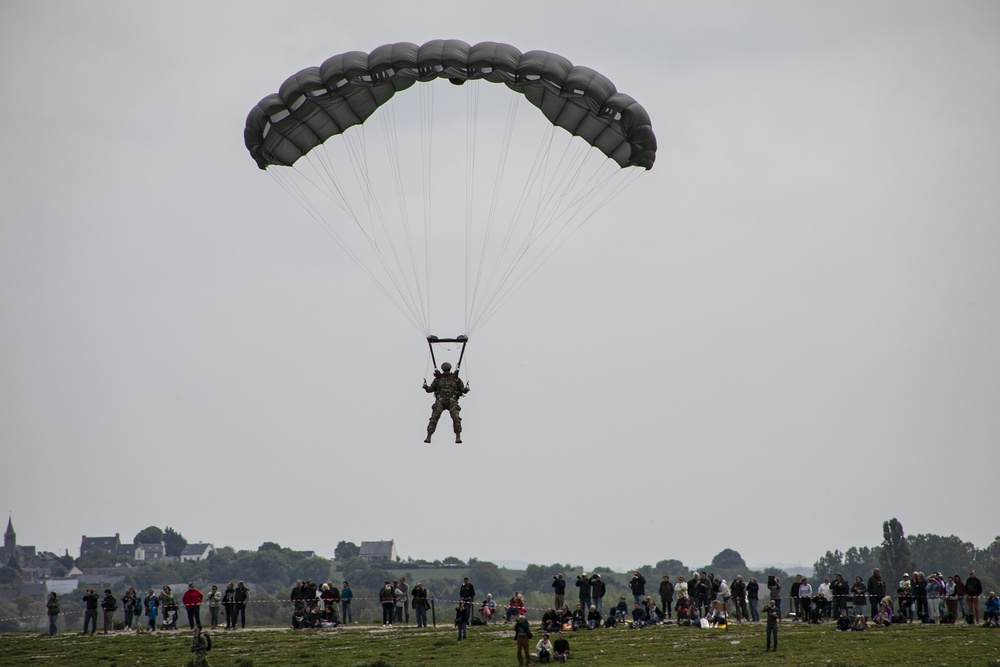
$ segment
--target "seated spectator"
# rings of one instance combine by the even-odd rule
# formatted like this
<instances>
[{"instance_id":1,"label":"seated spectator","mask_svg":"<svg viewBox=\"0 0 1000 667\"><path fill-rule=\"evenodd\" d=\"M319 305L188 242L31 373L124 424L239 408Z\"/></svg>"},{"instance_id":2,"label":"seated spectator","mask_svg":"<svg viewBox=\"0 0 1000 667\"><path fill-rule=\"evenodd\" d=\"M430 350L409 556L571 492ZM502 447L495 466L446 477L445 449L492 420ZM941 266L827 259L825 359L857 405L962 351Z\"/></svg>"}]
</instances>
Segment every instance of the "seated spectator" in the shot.
<instances>
[{"instance_id":1,"label":"seated spectator","mask_svg":"<svg viewBox=\"0 0 1000 667\"><path fill-rule=\"evenodd\" d=\"M991 592L985 602L984 620L988 627L997 628L1000 624L1000 601L995 592Z\"/></svg>"},{"instance_id":2,"label":"seated spectator","mask_svg":"<svg viewBox=\"0 0 1000 667\"><path fill-rule=\"evenodd\" d=\"M293 629L298 630L307 627L307 620L305 616L305 610L301 607L297 607L293 613L292 624Z\"/></svg>"},{"instance_id":3,"label":"seated spectator","mask_svg":"<svg viewBox=\"0 0 1000 667\"><path fill-rule=\"evenodd\" d=\"M873 620L878 627L886 626L890 624L893 613L892 612L892 601L889 596L885 596L879 603L876 616Z\"/></svg>"},{"instance_id":4,"label":"seated spectator","mask_svg":"<svg viewBox=\"0 0 1000 667\"><path fill-rule=\"evenodd\" d=\"M618 618L616 614L612 613L607 615L604 619L604 628L613 628L617 626L618 622Z\"/></svg>"},{"instance_id":5,"label":"seated spectator","mask_svg":"<svg viewBox=\"0 0 1000 667\"><path fill-rule=\"evenodd\" d=\"M591 605L587 617L587 625L589 629L594 629L600 627L602 622L602 615L597 609L596 605Z\"/></svg>"},{"instance_id":6,"label":"seated spectator","mask_svg":"<svg viewBox=\"0 0 1000 667\"><path fill-rule=\"evenodd\" d=\"M553 646L553 653L556 660L562 662L566 662L570 656L570 646L568 641L564 638L562 633L560 632Z\"/></svg>"},{"instance_id":7,"label":"seated spectator","mask_svg":"<svg viewBox=\"0 0 1000 667\"><path fill-rule=\"evenodd\" d=\"M547 663L551 662L553 650L553 646L549 638L549 634L546 633L536 644L536 651L534 655L534 659L541 663Z\"/></svg>"},{"instance_id":8,"label":"seated spectator","mask_svg":"<svg viewBox=\"0 0 1000 667\"><path fill-rule=\"evenodd\" d=\"M841 608L840 615L837 620L837 630L844 631L848 631L852 629L852 622L849 616L848 616L846 608Z\"/></svg>"},{"instance_id":9,"label":"seated spectator","mask_svg":"<svg viewBox=\"0 0 1000 667\"><path fill-rule=\"evenodd\" d=\"M541 627L543 632L551 632L555 631L556 621L556 611L552 608L550 608L544 612L541 619Z\"/></svg>"},{"instance_id":10,"label":"seated spectator","mask_svg":"<svg viewBox=\"0 0 1000 667\"><path fill-rule=\"evenodd\" d=\"M510 600L505 613L505 623L509 623L512 618L524 616L526 612L526 608L524 598L519 592L515 592L514 596Z\"/></svg>"},{"instance_id":11,"label":"seated spectator","mask_svg":"<svg viewBox=\"0 0 1000 667\"><path fill-rule=\"evenodd\" d=\"M646 622L646 611L642 608L638 602L635 602L632 614L632 628L640 628L645 626Z\"/></svg>"},{"instance_id":12,"label":"seated spectator","mask_svg":"<svg viewBox=\"0 0 1000 667\"><path fill-rule=\"evenodd\" d=\"M586 616L581 604L578 603L572 615L571 628L574 631L586 627Z\"/></svg>"},{"instance_id":13,"label":"seated spectator","mask_svg":"<svg viewBox=\"0 0 1000 667\"><path fill-rule=\"evenodd\" d=\"M618 621L624 621L629 613L628 610L627 602L625 597L620 597L620 599L614 610L614 615Z\"/></svg>"}]
</instances>

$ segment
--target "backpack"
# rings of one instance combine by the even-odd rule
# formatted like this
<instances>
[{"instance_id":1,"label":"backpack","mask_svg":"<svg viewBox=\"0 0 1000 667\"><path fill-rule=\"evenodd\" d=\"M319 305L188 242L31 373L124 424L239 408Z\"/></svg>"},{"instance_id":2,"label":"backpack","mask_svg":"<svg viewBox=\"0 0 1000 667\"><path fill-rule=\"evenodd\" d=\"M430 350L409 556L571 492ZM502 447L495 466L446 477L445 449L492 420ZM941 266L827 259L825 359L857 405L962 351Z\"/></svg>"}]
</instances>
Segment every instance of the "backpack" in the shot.
<instances>
[{"instance_id":1,"label":"backpack","mask_svg":"<svg viewBox=\"0 0 1000 667\"><path fill-rule=\"evenodd\" d=\"M212 647L212 639L210 634L205 632L202 633L206 640L206 651L211 651Z\"/></svg>"}]
</instances>

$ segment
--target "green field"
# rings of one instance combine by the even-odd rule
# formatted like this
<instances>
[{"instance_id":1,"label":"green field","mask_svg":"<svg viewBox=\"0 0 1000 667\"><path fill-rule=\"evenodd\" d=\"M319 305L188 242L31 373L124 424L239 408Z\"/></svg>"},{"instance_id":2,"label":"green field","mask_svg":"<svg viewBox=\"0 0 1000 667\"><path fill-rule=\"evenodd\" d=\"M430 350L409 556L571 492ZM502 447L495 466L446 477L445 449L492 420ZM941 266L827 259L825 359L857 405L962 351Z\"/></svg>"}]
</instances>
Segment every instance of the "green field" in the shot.
<instances>
[{"instance_id":1,"label":"green field","mask_svg":"<svg viewBox=\"0 0 1000 667\"><path fill-rule=\"evenodd\" d=\"M713 664L730 665L821 665L826 667L892 665L1000 666L1000 631L962 625L910 625L848 633L836 632L831 625L804 625L782 622L779 653L764 654L764 625L732 625L729 630L680 628L675 626L631 630L620 628L568 634L573 654L570 664L648 666ZM409 626L392 629L358 625L342 629L298 631L265 628L213 633L214 645L208 659L213 666L260 667L295 665L304 667L388 665L393 666L464 667L480 665L517 665L511 630L506 626L469 627L468 639L459 643L451 626L417 630ZM56 665L68 667L184 666L191 659L189 631L151 635L118 634L89 636L63 634L53 637L31 632L0 634L0 666Z\"/></svg>"}]
</instances>

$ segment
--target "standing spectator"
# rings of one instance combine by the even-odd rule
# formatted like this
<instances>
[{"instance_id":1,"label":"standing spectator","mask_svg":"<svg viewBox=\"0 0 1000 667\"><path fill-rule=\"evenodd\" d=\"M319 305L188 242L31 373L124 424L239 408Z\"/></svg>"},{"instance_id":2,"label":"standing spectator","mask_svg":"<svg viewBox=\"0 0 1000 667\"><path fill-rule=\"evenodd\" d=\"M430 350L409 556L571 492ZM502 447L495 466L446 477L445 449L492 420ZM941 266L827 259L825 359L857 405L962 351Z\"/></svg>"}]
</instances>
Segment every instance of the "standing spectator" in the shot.
<instances>
[{"instance_id":1,"label":"standing spectator","mask_svg":"<svg viewBox=\"0 0 1000 667\"><path fill-rule=\"evenodd\" d=\"M866 600L867 588L863 581L861 576L856 576L855 582L851 588L853 611L853 616L864 615Z\"/></svg>"},{"instance_id":2,"label":"standing spectator","mask_svg":"<svg viewBox=\"0 0 1000 667\"><path fill-rule=\"evenodd\" d=\"M796 620L801 620L802 613L801 604L801 590L802 575L796 574L790 590L791 606L790 615L794 614Z\"/></svg>"},{"instance_id":3,"label":"standing spectator","mask_svg":"<svg viewBox=\"0 0 1000 667\"><path fill-rule=\"evenodd\" d=\"M104 598L101 602L101 607L103 611L103 634L108 634L114 630L114 613L118 607L118 603L111 589L106 589Z\"/></svg>"},{"instance_id":4,"label":"standing spectator","mask_svg":"<svg viewBox=\"0 0 1000 667\"><path fill-rule=\"evenodd\" d=\"M778 647L778 621L781 617L780 608L776 603L775 599L772 598L765 609L766 615L766 651L771 651L772 637L775 653Z\"/></svg>"},{"instance_id":5,"label":"standing spectator","mask_svg":"<svg viewBox=\"0 0 1000 667\"><path fill-rule=\"evenodd\" d=\"M57 594L53 591L49 595L46 605L49 624L49 632L50 636L55 636L57 633L57 619L60 612L60 605Z\"/></svg>"},{"instance_id":6,"label":"standing spectator","mask_svg":"<svg viewBox=\"0 0 1000 667\"><path fill-rule=\"evenodd\" d=\"M382 607L382 627L392 627L395 605L395 594L391 581L385 581L383 586L378 593L378 598Z\"/></svg>"},{"instance_id":7,"label":"standing spectator","mask_svg":"<svg viewBox=\"0 0 1000 667\"><path fill-rule=\"evenodd\" d=\"M591 587L591 600L592 606L596 606L597 610L603 613L603 598L606 593L606 586L602 580L600 574L593 574L590 579Z\"/></svg>"},{"instance_id":8,"label":"standing spectator","mask_svg":"<svg viewBox=\"0 0 1000 667\"><path fill-rule=\"evenodd\" d=\"M219 626L219 614L222 597L222 593L219 591L218 586L213 584L207 597L210 616L210 628L214 630Z\"/></svg>"},{"instance_id":9,"label":"standing spectator","mask_svg":"<svg viewBox=\"0 0 1000 667\"><path fill-rule=\"evenodd\" d=\"M559 609L563 606L566 586L566 582L561 572L554 575L552 586L554 590L554 608Z\"/></svg>"},{"instance_id":10,"label":"standing spectator","mask_svg":"<svg viewBox=\"0 0 1000 667\"><path fill-rule=\"evenodd\" d=\"M397 588L401 593L402 597L401 601L402 605L402 618L400 615L398 610L397 612L397 620L409 624L409 612L410 608L409 591L409 587L404 576L400 576Z\"/></svg>"},{"instance_id":11,"label":"standing spectator","mask_svg":"<svg viewBox=\"0 0 1000 667\"><path fill-rule=\"evenodd\" d=\"M781 593L781 585L777 576L771 575L768 578L769 597L771 602L775 603L774 605L777 609L777 615L780 620L781 616L781 604L782 600Z\"/></svg>"},{"instance_id":12,"label":"standing spectator","mask_svg":"<svg viewBox=\"0 0 1000 667\"><path fill-rule=\"evenodd\" d=\"M689 599L689 588L687 583L686 583L683 575L679 575L678 578L677 583L674 588L674 591L678 604L683 600Z\"/></svg>"},{"instance_id":13,"label":"standing spectator","mask_svg":"<svg viewBox=\"0 0 1000 667\"><path fill-rule=\"evenodd\" d=\"M302 581L297 579L290 592L290 598L289 598L294 610L304 609L304 605L302 589Z\"/></svg>"},{"instance_id":14,"label":"standing spectator","mask_svg":"<svg viewBox=\"0 0 1000 667\"><path fill-rule=\"evenodd\" d=\"M234 595L234 607L233 628L235 631L237 620L239 620L241 628L245 628L246 622L245 616L246 614L246 607L250 594L243 581L238 581Z\"/></svg>"},{"instance_id":15,"label":"standing spectator","mask_svg":"<svg viewBox=\"0 0 1000 667\"><path fill-rule=\"evenodd\" d=\"M394 598L394 622L399 623L403 623L403 603L404 595L403 591L399 588L400 580L397 579L392 582Z\"/></svg>"},{"instance_id":16,"label":"standing spectator","mask_svg":"<svg viewBox=\"0 0 1000 667\"><path fill-rule=\"evenodd\" d=\"M800 578L799 583L796 600L798 600L798 606L799 612L797 619L805 622L811 621L811 607L813 591L812 587L807 578Z\"/></svg>"},{"instance_id":17,"label":"standing spectator","mask_svg":"<svg viewBox=\"0 0 1000 667\"><path fill-rule=\"evenodd\" d=\"M222 598L222 602L226 620L226 629L233 629L235 626L235 615L234 611L235 601L235 588L233 582L229 581Z\"/></svg>"},{"instance_id":18,"label":"standing spectator","mask_svg":"<svg viewBox=\"0 0 1000 667\"><path fill-rule=\"evenodd\" d=\"M155 632L159 601L155 595L153 589L149 589L148 595L144 600L144 606L148 621L148 628L149 632Z\"/></svg>"},{"instance_id":19,"label":"standing spectator","mask_svg":"<svg viewBox=\"0 0 1000 667\"><path fill-rule=\"evenodd\" d=\"M659 588L659 594L661 602L661 607L667 618L672 618L672 604L674 595L675 587L670 581L669 575L663 575Z\"/></svg>"},{"instance_id":20,"label":"standing spectator","mask_svg":"<svg viewBox=\"0 0 1000 667\"><path fill-rule=\"evenodd\" d=\"M974 624L980 624L979 599L983 593L983 587L980 579L976 577L974 570L970 570L969 575L965 582L965 591L968 607L968 614L972 616Z\"/></svg>"},{"instance_id":21,"label":"standing spectator","mask_svg":"<svg viewBox=\"0 0 1000 667\"><path fill-rule=\"evenodd\" d=\"M519 667L524 667L526 662L529 666L531 661L529 645L529 640L533 637L526 617L519 617L514 626L514 630L517 649L517 657Z\"/></svg>"},{"instance_id":22,"label":"standing spectator","mask_svg":"<svg viewBox=\"0 0 1000 667\"><path fill-rule=\"evenodd\" d=\"M320 599L322 600L324 608L324 618L329 622L339 624L340 621L338 612L341 600L340 595L340 590L331 582L326 582L321 587Z\"/></svg>"},{"instance_id":23,"label":"standing spectator","mask_svg":"<svg viewBox=\"0 0 1000 667\"><path fill-rule=\"evenodd\" d=\"M926 579L926 595L927 611L928 621L937 623L940 615L941 589L936 572Z\"/></svg>"},{"instance_id":24,"label":"standing spectator","mask_svg":"<svg viewBox=\"0 0 1000 667\"><path fill-rule=\"evenodd\" d=\"M749 615L747 607L747 585L743 582L742 575L737 575L731 587L731 593L733 601L733 606L737 620L741 622L745 619L749 619Z\"/></svg>"},{"instance_id":25,"label":"standing spectator","mask_svg":"<svg viewBox=\"0 0 1000 667\"><path fill-rule=\"evenodd\" d=\"M353 593L348 581L342 581L341 600L341 619L344 624L348 624L353 622L351 606L353 598Z\"/></svg>"},{"instance_id":26,"label":"standing spectator","mask_svg":"<svg viewBox=\"0 0 1000 667\"><path fill-rule=\"evenodd\" d=\"M172 630L176 629L176 603L172 594L172 588L168 585L164 585L158 598L158 606L163 622L161 626L161 630Z\"/></svg>"},{"instance_id":27,"label":"standing spectator","mask_svg":"<svg viewBox=\"0 0 1000 667\"><path fill-rule=\"evenodd\" d=\"M843 578L842 573L835 573L834 581L830 583L830 590L832 597L832 607L831 616L835 618L839 619L840 615L840 610L846 610L847 606L847 597L850 591L848 584Z\"/></svg>"},{"instance_id":28,"label":"standing spectator","mask_svg":"<svg viewBox=\"0 0 1000 667\"><path fill-rule=\"evenodd\" d=\"M955 581L953 576L949 576L945 585L946 604L948 619L950 623L955 623L957 618L958 610L957 598Z\"/></svg>"},{"instance_id":29,"label":"standing spectator","mask_svg":"<svg viewBox=\"0 0 1000 667\"><path fill-rule=\"evenodd\" d=\"M911 590L916 602L916 613L919 620L926 622L929 617L928 609L927 580L922 572L915 572L913 578L911 585Z\"/></svg>"},{"instance_id":30,"label":"standing spectator","mask_svg":"<svg viewBox=\"0 0 1000 667\"><path fill-rule=\"evenodd\" d=\"M631 579L628 583L628 587L632 593L635 603L638 604L642 603L645 596L645 585L646 581L639 570L635 570Z\"/></svg>"},{"instance_id":31,"label":"standing spectator","mask_svg":"<svg viewBox=\"0 0 1000 667\"><path fill-rule=\"evenodd\" d=\"M817 594L825 599L824 614L828 618L832 616L833 602L833 593L830 580L828 576L824 576L823 581L818 587Z\"/></svg>"},{"instance_id":32,"label":"standing spectator","mask_svg":"<svg viewBox=\"0 0 1000 667\"><path fill-rule=\"evenodd\" d=\"M316 606L317 594L317 584L310 579L312 578L307 578L302 586L302 599L307 608Z\"/></svg>"},{"instance_id":33,"label":"standing spectator","mask_svg":"<svg viewBox=\"0 0 1000 667\"><path fill-rule=\"evenodd\" d=\"M198 590L193 582L189 584L188 589L181 598L186 611L190 629L194 629L195 626L201 627L200 614L200 606L204 597L200 590Z\"/></svg>"},{"instance_id":34,"label":"standing spectator","mask_svg":"<svg viewBox=\"0 0 1000 667\"><path fill-rule=\"evenodd\" d=\"M716 592L716 599L728 604L732 596L731 590L725 579L720 578L718 581L718 588Z\"/></svg>"},{"instance_id":35,"label":"standing spectator","mask_svg":"<svg viewBox=\"0 0 1000 667\"><path fill-rule=\"evenodd\" d=\"M427 611L430 607L428 599L428 594L427 590L423 588L422 583L418 582L411 591L412 605L416 618L417 627L427 627Z\"/></svg>"},{"instance_id":36,"label":"standing spectator","mask_svg":"<svg viewBox=\"0 0 1000 667\"><path fill-rule=\"evenodd\" d=\"M141 615L141 604L138 599L137 593L133 587L129 587L121 599L125 619L124 624L126 633L133 630L133 619Z\"/></svg>"},{"instance_id":37,"label":"standing spectator","mask_svg":"<svg viewBox=\"0 0 1000 667\"><path fill-rule=\"evenodd\" d=\"M458 632L458 640L460 641L467 638L467 627L470 617L470 608L464 600L461 600L456 608L456 615L455 622Z\"/></svg>"},{"instance_id":38,"label":"standing spectator","mask_svg":"<svg viewBox=\"0 0 1000 667\"><path fill-rule=\"evenodd\" d=\"M954 573L955 589L955 594L957 598L958 612L963 621L968 614L968 610L966 600L965 582L958 573Z\"/></svg>"},{"instance_id":39,"label":"standing spectator","mask_svg":"<svg viewBox=\"0 0 1000 667\"><path fill-rule=\"evenodd\" d=\"M99 604L99 598L95 589L91 588L86 590L85 594L81 600L85 603L84 624L82 634L87 634L88 625L91 629L90 634L95 634L97 625L97 612Z\"/></svg>"},{"instance_id":40,"label":"standing spectator","mask_svg":"<svg viewBox=\"0 0 1000 667\"><path fill-rule=\"evenodd\" d=\"M886 591L886 583L882 576L879 568L874 568L872 576L869 579L867 585L867 591L871 608L871 616L873 620L878 612L878 607L881 600L885 597Z\"/></svg>"},{"instance_id":41,"label":"standing spectator","mask_svg":"<svg viewBox=\"0 0 1000 667\"><path fill-rule=\"evenodd\" d=\"M579 588L579 604L582 609L589 609L590 604L591 590L590 580L586 572L584 571L576 578L575 586Z\"/></svg>"},{"instance_id":42,"label":"standing spectator","mask_svg":"<svg viewBox=\"0 0 1000 667\"><path fill-rule=\"evenodd\" d=\"M913 610L914 598L911 592L911 582L905 579L897 590L897 601L899 609L899 615L907 622L912 622L914 613Z\"/></svg>"},{"instance_id":43,"label":"standing spectator","mask_svg":"<svg viewBox=\"0 0 1000 667\"><path fill-rule=\"evenodd\" d=\"M750 619L754 622L760 622L759 607L759 584L754 577L751 577L747 585L747 597L750 614Z\"/></svg>"},{"instance_id":44,"label":"standing spectator","mask_svg":"<svg viewBox=\"0 0 1000 667\"><path fill-rule=\"evenodd\" d=\"M468 603L473 603L476 594L475 589L468 577L465 577L459 591L460 600L462 600Z\"/></svg>"}]
</instances>

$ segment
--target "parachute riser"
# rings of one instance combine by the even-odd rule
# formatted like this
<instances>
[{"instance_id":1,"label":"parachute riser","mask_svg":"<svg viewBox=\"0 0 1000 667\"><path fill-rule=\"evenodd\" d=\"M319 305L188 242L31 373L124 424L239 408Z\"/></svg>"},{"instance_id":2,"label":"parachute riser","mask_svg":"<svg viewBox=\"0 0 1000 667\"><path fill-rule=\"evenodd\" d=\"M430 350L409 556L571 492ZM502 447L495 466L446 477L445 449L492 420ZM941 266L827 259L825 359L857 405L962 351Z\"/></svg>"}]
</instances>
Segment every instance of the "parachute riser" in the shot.
<instances>
[{"instance_id":1,"label":"parachute riser","mask_svg":"<svg viewBox=\"0 0 1000 667\"><path fill-rule=\"evenodd\" d=\"M430 335L427 338L431 359L436 373L438 369L438 366L435 355L434 348L434 344L451 343L461 343L460 355L455 368L455 372L457 376L461 366L464 356L465 349L468 341L468 336L463 335L453 338L440 338L436 336Z\"/></svg>"}]
</instances>

